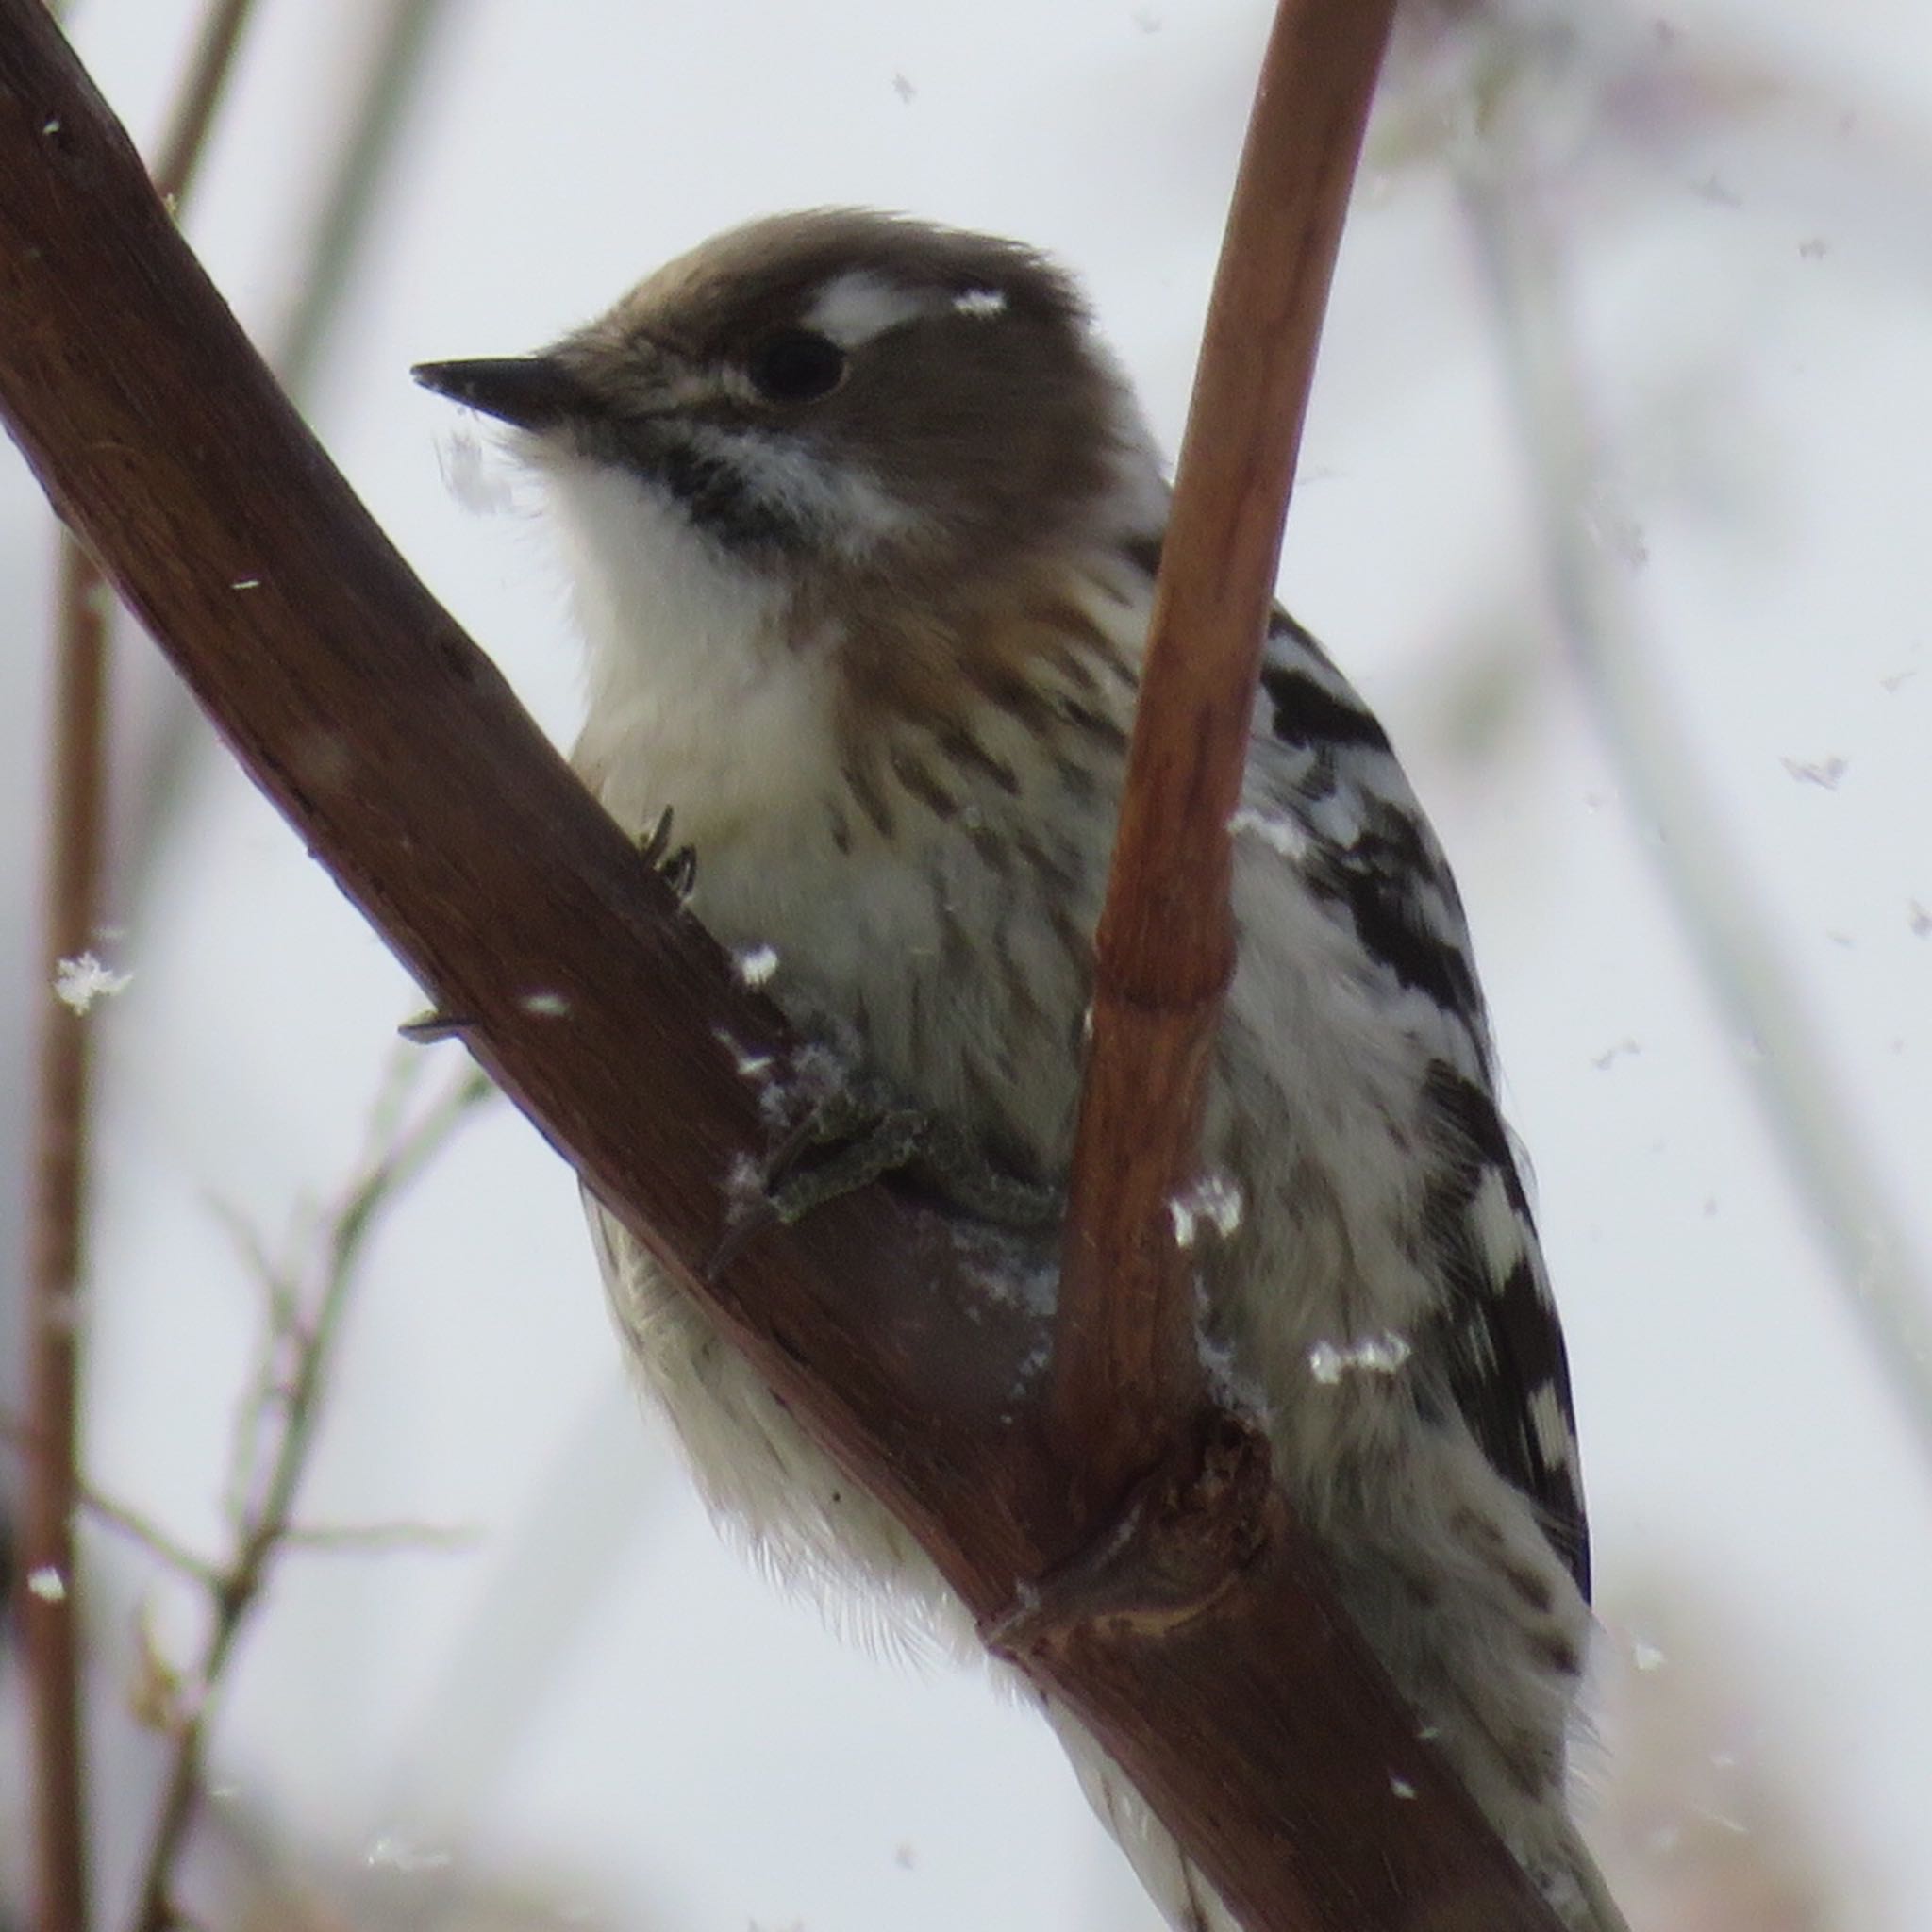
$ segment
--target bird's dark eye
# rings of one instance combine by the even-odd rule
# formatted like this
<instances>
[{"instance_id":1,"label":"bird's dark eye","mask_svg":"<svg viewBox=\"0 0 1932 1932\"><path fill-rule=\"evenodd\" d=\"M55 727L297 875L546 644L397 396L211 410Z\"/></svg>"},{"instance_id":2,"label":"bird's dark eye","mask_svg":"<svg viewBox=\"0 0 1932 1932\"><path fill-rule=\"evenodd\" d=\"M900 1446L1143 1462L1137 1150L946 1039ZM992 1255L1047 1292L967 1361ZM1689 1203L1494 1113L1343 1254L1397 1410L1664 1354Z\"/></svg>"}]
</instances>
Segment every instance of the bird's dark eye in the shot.
<instances>
[{"instance_id":1,"label":"bird's dark eye","mask_svg":"<svg viewBox=\"0 0 1932 1932\"><path fill-rule=\"evenodd\" d=\"M817 400L832 392L842 381L848 362L844 351L826 337L799 327L776 330L758 343L748 358L747 372L754 386L764 400L780 403L804 403Z\"/></svg>"}]
</instances>

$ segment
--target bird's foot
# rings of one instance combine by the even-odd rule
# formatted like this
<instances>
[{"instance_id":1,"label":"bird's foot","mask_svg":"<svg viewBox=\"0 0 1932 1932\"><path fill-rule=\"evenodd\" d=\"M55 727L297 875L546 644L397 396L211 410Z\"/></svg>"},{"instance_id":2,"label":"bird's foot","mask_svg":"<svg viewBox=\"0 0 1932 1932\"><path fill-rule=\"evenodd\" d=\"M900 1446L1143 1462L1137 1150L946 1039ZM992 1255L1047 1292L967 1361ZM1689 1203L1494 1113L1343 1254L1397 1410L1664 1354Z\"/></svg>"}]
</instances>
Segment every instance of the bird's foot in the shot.
<instances>
[{"instance_id":1,"label":"bird's foot","mask_svg":"<svg viewBox=\"0 0 1932 1932\"><path fill-rule=\"evenodd\" d=\"M715 1274L757 1234L775 1224L791 1224L824 1204L889 1176L900 1175L945 1207L975 1219L1020 1230L1050 1226L1063 1214L1064 1197L1057 1186L1024 1179L994 1161L979 1139L956 1120L907 1107L880 1082L861 1078L846 1082L812 1108L774 1152L766 1166L763 1190L734 1221L707 1272Z\"/></svg>"},{"instance_id":2,"label":"bird's foot","mask_svg":"<svg viewBox=\"0 0 1932 1932\"><path fill-rule=\"evenodd\" d=\"M671 844L673 809L666 806L650 831L637 841L640 855L665 881L681 904L689 900L695 882L697 862L694 848L687 844L673 850Z\"/></svg>"}]
</instances>

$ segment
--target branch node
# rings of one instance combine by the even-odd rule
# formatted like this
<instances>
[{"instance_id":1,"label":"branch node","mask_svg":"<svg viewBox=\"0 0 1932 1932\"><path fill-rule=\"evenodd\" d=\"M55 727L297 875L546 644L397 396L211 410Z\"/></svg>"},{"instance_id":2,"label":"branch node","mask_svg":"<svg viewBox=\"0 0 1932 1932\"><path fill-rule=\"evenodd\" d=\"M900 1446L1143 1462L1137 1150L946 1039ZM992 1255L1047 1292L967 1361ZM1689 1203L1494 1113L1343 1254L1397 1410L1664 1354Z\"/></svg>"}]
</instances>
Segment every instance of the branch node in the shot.
<instances>
[{"instance_id":1,"label":"branch node","mask_svg":"<svg viewBox=\"0 0 1932 1932\"><path fill-rule=\"evenodd\" d=\"M1136 1483L1092 1541L1022 1588L1013 1604L980 1622L979 1633L988 1649L1011 1662L1063 1652L1079 1633L1100 1627L1113 1634L1158 1640L1207 1613L1239 1580L1270 1534L1272 1477L1268 1440L1254 1421L1215 1406L1198 1409L1161 1460Z\"/></svg>"}]
</instances>

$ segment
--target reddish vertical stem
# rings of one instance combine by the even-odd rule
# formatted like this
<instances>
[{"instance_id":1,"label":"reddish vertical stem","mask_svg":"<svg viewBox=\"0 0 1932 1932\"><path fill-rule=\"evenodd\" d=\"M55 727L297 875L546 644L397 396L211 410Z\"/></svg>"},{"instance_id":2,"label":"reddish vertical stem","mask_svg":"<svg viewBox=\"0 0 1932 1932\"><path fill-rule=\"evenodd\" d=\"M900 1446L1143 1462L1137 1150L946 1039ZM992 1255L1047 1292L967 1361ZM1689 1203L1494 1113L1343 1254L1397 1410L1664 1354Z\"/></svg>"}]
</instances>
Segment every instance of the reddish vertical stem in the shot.
<instances>
[{"instance_id":1,"label":"reddish vertical stem","mask_svg":"<svg viewBox=\"0 0 1932 1932\"><path fill-rule=\"evenodd\" d=\"M1061 1463L1079 1474L1085 1507L1103 1510L1171 1444L1201 1394L1191 1272L1175 1238L1170 1202L1193 1181L1207 1070L1233 963L1228 823L1240 797L1252 701L1325 299L1394 0L1281 0L1266 54L1226 229L1178 472L1128 765L1118 843L1097 941L1092 1026L1074 1158L1056 1344L1050 1426Z\"/></svg>"},{"instance_id":2,"label":"reddish vertical stem","mask_svg":"<svg viewBox=\"0 0 1932 1932\"><path fill-rule=\"evenodd\" d=\"M73 1559L73 1520L77 1498L77 1324L91 1027L55 996L58 962L89 948L97 924L104 844L106 626L102 588L88 556L71 540L62 542L55 675L29 1242L27 1329L27 1417L35 1452L27 1459L23 1513L19 1616L29 1699L36 1881L40 1932L83 1932L87 1916L85 1795L79 1667L80 1595Z\"/></svg>"}]
</instances>

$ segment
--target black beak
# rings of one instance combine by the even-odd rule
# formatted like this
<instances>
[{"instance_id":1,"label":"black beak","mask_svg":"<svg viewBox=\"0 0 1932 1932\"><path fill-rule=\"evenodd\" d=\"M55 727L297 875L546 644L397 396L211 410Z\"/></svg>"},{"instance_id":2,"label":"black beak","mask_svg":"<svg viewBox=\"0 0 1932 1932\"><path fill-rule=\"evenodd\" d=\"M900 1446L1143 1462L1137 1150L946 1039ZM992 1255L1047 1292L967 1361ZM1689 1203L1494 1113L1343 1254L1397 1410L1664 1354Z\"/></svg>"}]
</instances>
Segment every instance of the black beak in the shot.
<instances>
[{"instance_id":1,"label":"black beak","mask_svg":"<svg viewBox=\"0 0 1932 1932\"><path fill-rule=\"evenodd\" d=\"M540 431L591 412L592 402L575 377L552 357L541 356L434 362L415 365L410 374L420 385L458 403L523 429Z\"/></svg>"}]
</instances>

